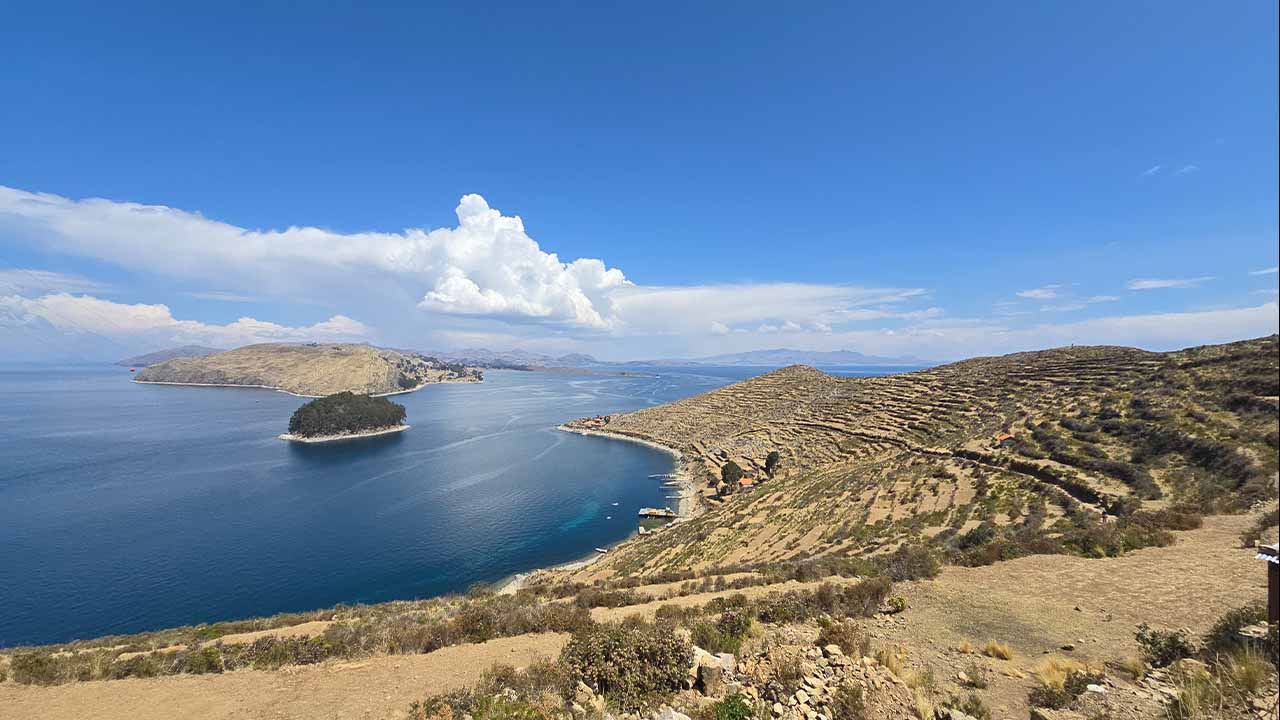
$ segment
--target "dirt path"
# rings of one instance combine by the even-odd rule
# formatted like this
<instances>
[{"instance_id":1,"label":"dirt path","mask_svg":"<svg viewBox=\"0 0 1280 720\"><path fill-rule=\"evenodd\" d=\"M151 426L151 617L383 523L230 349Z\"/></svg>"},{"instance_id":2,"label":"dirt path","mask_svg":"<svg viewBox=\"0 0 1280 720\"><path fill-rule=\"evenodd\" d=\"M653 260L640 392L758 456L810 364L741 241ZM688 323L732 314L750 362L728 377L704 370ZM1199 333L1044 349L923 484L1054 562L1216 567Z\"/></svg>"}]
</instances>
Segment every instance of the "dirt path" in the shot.
<instances>
[{"instance_id":1,"label":"dirt path","mask_svg":"<svg viewBox=\"0 0 1280 720\"><path fill-rule=\"evenodd\" d=\"M555 658L568 639L568 634L544 633L495 640L481 644L450 647L429 654L386 656L287 668L277 671L240 671L219 675L188 676L75 683L50 688L23 686L11 682L0 684L0 720L33 720L89 717L98 720L224 720L403 720L412 700L472 684L482 671L499 662L521 667L540 657Z\"/></svg>"},{"instance_id":2,"label":"dirt path","mask_svg":"<svg viewBox=\"0 0 1280 720\"><path fill-rule=\"evenodd\" d=\"M1069 556L1034 556L978 568L946 568L938 580L897 585L910 604L903 614L875 619L870 625L875 643L893 643L907 648L916 663L928 665L939 678L947 678L972 661L990 670L992 686L984 695L997 718L1025 718L1029 680L1009 676L1028 671L1048 653L1102 664L1139 653L1133 634L1142 621L1159 628L1187 628L1197 639L1227 610L1266 599L1266 572L1252 550L1239 547L1239 534L1252 520L1251 516L1206 517L1203 529L1177 533L1177 542L1171 547L1142 549L1119 558L1087 559ZM953 649L965 639L978 649L990 639L1008 644L1015 653L1011 662L960 654Z\"/></svg>"}]
</instances>

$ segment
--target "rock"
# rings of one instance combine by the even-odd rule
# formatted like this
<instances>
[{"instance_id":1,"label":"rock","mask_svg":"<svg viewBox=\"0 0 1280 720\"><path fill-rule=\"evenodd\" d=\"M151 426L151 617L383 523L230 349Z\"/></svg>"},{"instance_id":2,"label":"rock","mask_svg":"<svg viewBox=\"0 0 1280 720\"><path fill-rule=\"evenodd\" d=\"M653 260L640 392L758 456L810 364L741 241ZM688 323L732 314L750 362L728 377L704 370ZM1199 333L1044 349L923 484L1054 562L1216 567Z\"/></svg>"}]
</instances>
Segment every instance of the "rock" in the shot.
<instances>
[{"instance_id":1,"label":"rock","mask_svg":"<svg viewBox=\"0 0 1280 720\"><path fill-rule=\"evenodd\" d=\"M1108 692L1105 686L1094 684L1088 684L1086 687L1086 691L1096 693L1105 694Z\"/></svg>"},{"instance_id":2,"label":"rock","mask_svg":"<svg viewBox=\"0 0 1280 720\"><path fill-rule=\"evenodd\" d=\"M775 702L772 707L773 715L782 715L785 711L786 708L779 702Z\"/></svg>"},{"instance_id":3,"label":"rock","mask_svg":"<svg viewBox=\"0 0 1280 720\"><path fill-rule=\"evenodd\" d=\"M688 716L681 713L668 706L664 706L658 712L653 715L654 720L692 720Z\"/></svg>"},{"instance_id":4,"label":"rock","mask_svg":"<svg viewBox=\"0 0 1280 720\"><path fill-rule=\"evenodd\" d=\"M1192 658L1184 658L1174 662L1170 669L1185 675L1207 675L1209 671L1207 665L1202 661Z\"/></svg>"},{"instance_id":5,"label":"rock","mask_svg":"<svg viewBox=\"0 0 1280 720\"><path fill-rule=\"evenodd\" d=\"M719 653L715 656L719 661L720 665L726 674L730 674L734 673L737 665L735 656L731 653Z\"/></svg>"},{"instance_id":6,"label":"rock","mask_svg":"<svg viewBox=\"0 0 1280 720\"><path fill-rule=\"evenodd\" d=\"M1072 643L1067 643L1060 646L1060 649L1064 651L1073 651L1076 646Z\"/></svg>"},{"instance_id":7,"label":"rock","mask_svg":"<svg viewBox=\"0 0 1280 720\"><path fill-rule=\"evenodd\" d=\"M797 701L801 705L806 705L809 701L810 697L802 688L801 690L797 690L794 696Z\"/></svg>"},{"instance_id":8,"label":"rock","mask_svg":"<svg viewBox=\"0 0 1280 720\"><path fill-rule=\"evenodd\" d=\"M828 644L822 648L824 654L829 658L843 656L843 651L837 644Z\"/></svg>"},{"instance_id":9,"label":"rock","mask_svg":"<svg viewBox=\"0 0 1280 720\"><path fill-rule=\"evenodd\" d=\"M1037 707L1032 709L1030 714L1031 720L1085 720L1085 716L1077 712L1069 710L1057 710Z\"/></svg>"},{"instance_id":10,"label":"rock","mask_svg":"<svg viewBox=\"0 0 1280 720\"><path fill-rule=\"evenodd\" d=\"M717 697L724 693L723 668L718 664L703 664L698 667L696 687L705 695L709 697Z\"/></svg>"}]
</instances>

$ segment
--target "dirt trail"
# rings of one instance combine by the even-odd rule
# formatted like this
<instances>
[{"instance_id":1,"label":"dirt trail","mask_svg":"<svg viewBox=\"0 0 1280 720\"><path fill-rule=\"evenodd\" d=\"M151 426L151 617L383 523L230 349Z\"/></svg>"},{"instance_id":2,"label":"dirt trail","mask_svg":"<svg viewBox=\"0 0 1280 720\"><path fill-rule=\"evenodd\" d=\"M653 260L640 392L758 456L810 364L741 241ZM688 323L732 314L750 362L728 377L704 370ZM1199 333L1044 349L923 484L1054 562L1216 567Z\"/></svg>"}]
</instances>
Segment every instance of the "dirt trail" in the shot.
<instances>
[{"instance_id":1,"label":"dirt trail","mask_svg":"<svg viewBox=\"0 0 1280 720\"><path fill-rule=\"evenodd\" d=\"M384 656L267 671L244 670L226 674L76 683L48 688L23 686L10 682L0 684L0 720L33 720L90 717L96 720L293 720L403 720L410 703L427 695L473 684L481 671L498 662L523 667L539 657L555 658L568 639L568 634L544 633L495 640L481 644L450 647L424 655Z\"/></svg>"}]
</instances>

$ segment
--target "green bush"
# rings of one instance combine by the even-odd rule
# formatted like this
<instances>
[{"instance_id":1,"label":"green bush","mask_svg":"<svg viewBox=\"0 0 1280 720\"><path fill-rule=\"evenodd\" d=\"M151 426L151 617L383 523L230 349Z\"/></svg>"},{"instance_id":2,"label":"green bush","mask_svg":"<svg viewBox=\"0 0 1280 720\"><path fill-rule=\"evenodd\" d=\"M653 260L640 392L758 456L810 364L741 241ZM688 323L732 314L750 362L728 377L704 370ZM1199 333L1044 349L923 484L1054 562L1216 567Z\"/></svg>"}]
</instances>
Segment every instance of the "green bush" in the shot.
<instances>
[{"instance_id":1,"label":"green bush","mask_svg":"<svg viewBox=\"0 0 1280 720\"><path fill-rule=\"evenodd\" d=\"M1150 665L1154 667L1165 667L1180 659L1193 655L1195 650L1189 637L1184 630L1168 631L1154 629L1143 623L1138 627L1135 637Z\"/></svg>"},{"instance_id":2,"label":"green bush","mask_svg":"<svg viewBox=\"0 0 1280 720\"><path fill-rule=\"evenodd\" d=\"M941 563L935 551L926 545L920 544L902 544L892 554L878 562L882 573L895 582L936 577L940 571Z\"/></svg>"},{"instance_id":3,"label":"green bush","mask_svg":"<svg viewBox=\"0 0 1280 720\"><path fill-rule=\"evenodd\" d=\"M715 622L701 622L692 627L692 640L694 644L712 653L738 653L743 641L748 635L752 622L750 617L738 610L725 610Z\"/></svg>"},{"instance_id":4,"label":"green bush","mask_svg":"<svg viewBox=\"0 0 1280 720\"><path fill-rule=\"evenodd\" d=\"M561 659L569 674L571 682L582 682L625 710L634 711L649 703L668 697L680 688L693 661L692 646L669 626L651 624L640 621L621 625L607 624L590 626L575 633L562 652Z\"/></svg>"},{"instance_id":5,"label":"green bush","mask_svg":"<svg viewBox=\"0 0 1280 720\"><path fill-rule=\"evenodd\" d=\"M743 695L735 693L727 696L713 706L713 720L749 720L755 716L752 706Z\"/></svg>"}]
</instances>

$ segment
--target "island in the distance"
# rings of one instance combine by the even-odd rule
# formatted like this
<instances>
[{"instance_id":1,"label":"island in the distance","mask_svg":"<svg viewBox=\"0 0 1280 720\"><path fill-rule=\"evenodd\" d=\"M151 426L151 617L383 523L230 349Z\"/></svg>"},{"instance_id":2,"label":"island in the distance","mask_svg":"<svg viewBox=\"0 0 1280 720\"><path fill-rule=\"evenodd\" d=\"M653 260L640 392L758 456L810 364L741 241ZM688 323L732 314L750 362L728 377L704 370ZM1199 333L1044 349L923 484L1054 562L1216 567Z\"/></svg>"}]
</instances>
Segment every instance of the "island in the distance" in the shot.
<instances>
[{"instance_id":1,"label":"island in the distance","mask_svg":"<svg viewBox=\"0 0 1280 720\"><path fill-rule=\"evenodd\" d=\"M410 427L405 423L406 411L404 407L383 397L375 397L347 392L341 392L305 403L294 412L290 419L287 433L279 436L283 440L307 443L326 442L384 435L403 431Z\"/></svg>"},{"instance_id":2,"label":"island in the distance","mask_svg":"<svg viewBox=\"0 0 1280 720\"><path fill-rule=\"evenodd\" d=\"M136 374L133 381L141 383L185 385L255 387L273 389L307 397L322 397L345 391L365 395L382 395L410 392L431 383L448 382L476 382L483 378L477 369L412 352L381 348L360 344L306 343L298 344L270 343L252 345L200 357L179 357L146 367Z\"/></svg>"}]
</instances>

